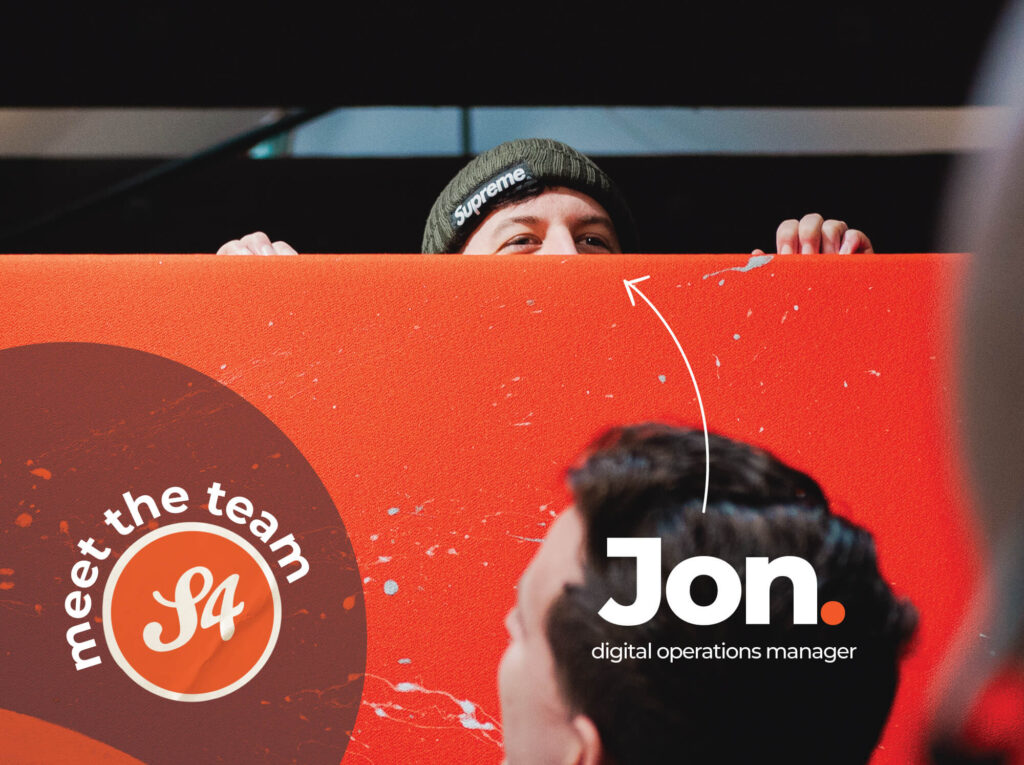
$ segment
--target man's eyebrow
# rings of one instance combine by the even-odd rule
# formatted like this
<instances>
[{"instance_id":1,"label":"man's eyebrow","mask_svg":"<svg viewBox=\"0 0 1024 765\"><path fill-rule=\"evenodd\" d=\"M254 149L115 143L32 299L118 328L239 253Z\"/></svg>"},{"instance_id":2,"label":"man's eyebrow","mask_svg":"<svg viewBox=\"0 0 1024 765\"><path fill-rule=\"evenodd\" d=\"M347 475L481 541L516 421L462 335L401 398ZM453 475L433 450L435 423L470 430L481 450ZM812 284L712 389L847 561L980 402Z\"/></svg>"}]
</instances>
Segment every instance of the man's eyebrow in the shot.
<instances>
[{"instance_id":1,"label":"man's eyebrow","mask_svg":"<svg viewBox=\"0 0 1024 765\"><path fill-rule=\"evenodd\" d=\"M517 217L508 218L499 223L495 230L496 231L500 231L508 227L515 225L525 225L529 226L536 225L540 222L540 218L533 216L515 216Z\"/></svg>"},{"instance_id":2,"label":"man's eyebrow","mask_svg":"<svg viewBox=\"0 0 1024 765\"><path fill-rule=\"evenodd\" d=\"M578 222L580 225L604 225L614 230L614 225L610 218L606 216L597 215L593 215L582 218Z\"/></svg>"}]
</instances>

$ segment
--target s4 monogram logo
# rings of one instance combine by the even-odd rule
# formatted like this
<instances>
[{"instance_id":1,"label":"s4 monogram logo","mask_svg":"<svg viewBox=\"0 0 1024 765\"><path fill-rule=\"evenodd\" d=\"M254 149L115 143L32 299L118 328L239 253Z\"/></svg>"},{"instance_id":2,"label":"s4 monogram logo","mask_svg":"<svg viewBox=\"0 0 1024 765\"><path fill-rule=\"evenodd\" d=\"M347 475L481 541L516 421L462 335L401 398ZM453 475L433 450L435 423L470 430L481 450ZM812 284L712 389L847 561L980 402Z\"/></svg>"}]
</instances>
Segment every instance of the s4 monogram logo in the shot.
<instances>
[{"instance_id":1,"label":"s4 monogram logo","mask_svg":"<svg viewBox=\"0 0 1024 765\"><path fill-rule=\"evenodd\" d=\"M210 592L214 579L210 570L203 566L196 566L185 571L177 581L173 601L167 599L157 591L152 592L154 599L164 606L176 609L179 629L178 636L169 642L162 642L163 625L158 621L148 622L143 631L144 644L153 651L162 652L172 651L188 643L195 633L198 623L204 630L219 625L221 639L228 642L235 633L234 619L244 611L244 602L234 603L239 577L237 573L231 574L219 584L206 601L200 620L196 607ZM203 580L198 593L193 594L191 582L197 576ZM219 598L220 610L213 611Z\"/></svg>"},{"instance_id":2,"label":"s4 monogram logo","mask_svg":"<svg viewBox=\"0 0 1024 765\"><path fill-rule=\"evenodd\" d=\"M214 524L183 521L160 528L135 541L114 565L104 591L103 624L111 656L130 678L150 692L177 701L204 701L227 695L251 680L270 658L281 627L281 600L277 582L268 564L252 544L233 531ZM236 624L244 612L245 629L236 631Z\"/></svg>"}]
</instances>

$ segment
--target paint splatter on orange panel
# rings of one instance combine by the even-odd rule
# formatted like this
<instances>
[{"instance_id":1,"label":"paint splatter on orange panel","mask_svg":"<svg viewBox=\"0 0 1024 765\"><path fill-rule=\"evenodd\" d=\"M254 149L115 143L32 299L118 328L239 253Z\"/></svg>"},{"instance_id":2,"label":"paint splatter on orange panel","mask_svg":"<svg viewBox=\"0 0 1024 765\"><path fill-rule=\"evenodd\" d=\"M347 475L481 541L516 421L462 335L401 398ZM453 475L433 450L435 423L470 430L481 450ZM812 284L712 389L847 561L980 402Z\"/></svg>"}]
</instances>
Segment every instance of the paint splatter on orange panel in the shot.
<instances>
[{"instance_id":1,"label":"paint splatter on orange panel","mask_svg":"<svg viewBox=\"0 0 1024 765\"><path fill-rule=\"evenodd\" d=\"M336 603L343 619L296 615L328 630L366 607L367 682L345 762L499 762L502 755L495 671L507 641L502 625L519 575L567 500L562 471L597 433L610 425L654 419L700 427L701 414L688 369L667 328L671 328L692 368L711 430L764 447L818 480L840 513L868 527L876 538L883 574L922 614L920 633L903 671L893 715L872 765L920 762L928 687L969 602L979 564L973 524L962 490L950 385L952 308L963 276L963 258L943 255L833 256L634 256L561 258L370 255L241 259L197 256L8 256L0 260L6 307L0 349L61 341L125 346L179 362L242 396L283 431L312 466L339 510L356 555L340 564L358 571L363 593L345 590ZM44 513L72 520L72 533L49 541L63 555L82 532L81 521L45 494L61 481L41 482L32 497ZM269 445L242 464L247 477L273 474L278 446ZM330 693L260 696L273 711L315 697L329 710ZM63 599L27 592L22 599L53 605L31 621L61 620ZM42 449L8 458L18 466L52 456ZM622 283L635 282L649 302L632 299ZM62 558L61 570L46 574L66 577L73 558ZM72 311L52 311L74 294ZM112 503L129 486L111 487ZM8 525L8 538L29 536ZM212 459L204 479L221 469ZM200 500L188 512L209 512Z\"/></svg>"}]
</instances>

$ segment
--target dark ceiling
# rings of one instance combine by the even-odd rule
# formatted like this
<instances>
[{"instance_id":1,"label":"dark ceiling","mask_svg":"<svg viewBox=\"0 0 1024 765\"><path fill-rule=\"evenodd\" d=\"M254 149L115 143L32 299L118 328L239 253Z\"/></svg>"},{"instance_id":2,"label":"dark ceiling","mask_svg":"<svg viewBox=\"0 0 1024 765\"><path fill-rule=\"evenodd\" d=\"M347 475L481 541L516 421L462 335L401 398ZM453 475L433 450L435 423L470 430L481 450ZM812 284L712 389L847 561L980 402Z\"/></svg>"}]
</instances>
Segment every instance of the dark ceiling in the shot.
<instances>
[{"instance_id":1,"label":"dark ceiling","mask_svg":"<svg viewBox=\"0 0 1024 765\"><path fill-rule=\"evenodd\" d=\"M656 3L643 0L616 3L609 13L596 3L547 1L427 3L300 3L140 2L8 3L0 20L0 104L7 106L80 105L170 105L185 106L409 104L618 104L730 106L956 105L964 102L982 49L1004 3L982 0L936 4L898 2L830 3Z\"/></svg>"}]
</instances>

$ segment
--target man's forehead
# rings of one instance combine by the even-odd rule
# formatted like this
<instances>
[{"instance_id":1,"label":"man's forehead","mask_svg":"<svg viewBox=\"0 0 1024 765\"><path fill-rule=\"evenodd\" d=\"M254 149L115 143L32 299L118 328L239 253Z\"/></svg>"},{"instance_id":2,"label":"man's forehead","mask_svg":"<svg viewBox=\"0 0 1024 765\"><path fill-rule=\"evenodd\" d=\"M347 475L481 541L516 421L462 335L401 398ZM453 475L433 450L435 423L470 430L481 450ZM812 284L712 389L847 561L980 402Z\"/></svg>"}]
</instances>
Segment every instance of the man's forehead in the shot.
<instances>
[{"instance_id":1,"label":"man's forehead","mask_svg":"<svg viewBox=\"0 0 1024 765\"><path fill-rule=\"evenodd\" d=\"M586 217L599 218L612 225L611 217L602 205L587 194L564 187L547 188L539 194L505 206L492 213L495 217L507 218L518 217L531 217L535 218L554 213L571 215L581 218Z\"/></svg>"},{"instance_id":2,"label":"man's forehead","mask_svg":"<svg viewBox=\"0 0 1024 765\"><path fill-rule=\"evenodd\" d=\"M537 553L531 561L519 582L518 593L519 602L537 614L546 614L547 608L567 583L582 582L581 554L583 537L583 524L578 512L570 507L561 513L556 519Z\"/></svg>"}]
</instances>

